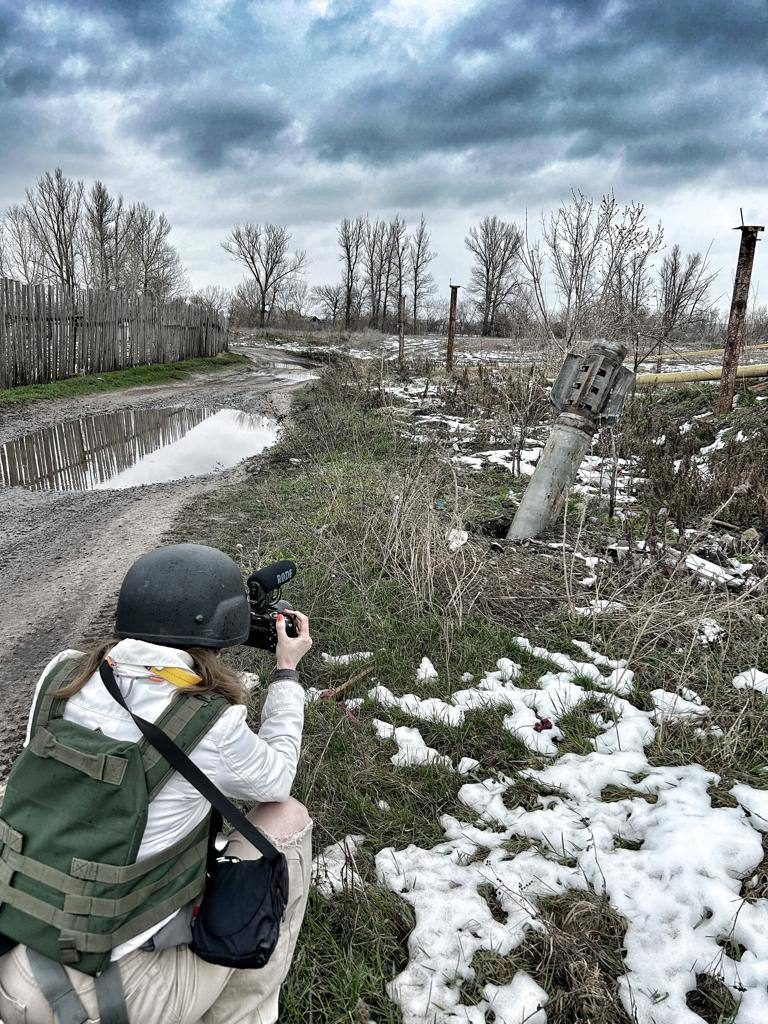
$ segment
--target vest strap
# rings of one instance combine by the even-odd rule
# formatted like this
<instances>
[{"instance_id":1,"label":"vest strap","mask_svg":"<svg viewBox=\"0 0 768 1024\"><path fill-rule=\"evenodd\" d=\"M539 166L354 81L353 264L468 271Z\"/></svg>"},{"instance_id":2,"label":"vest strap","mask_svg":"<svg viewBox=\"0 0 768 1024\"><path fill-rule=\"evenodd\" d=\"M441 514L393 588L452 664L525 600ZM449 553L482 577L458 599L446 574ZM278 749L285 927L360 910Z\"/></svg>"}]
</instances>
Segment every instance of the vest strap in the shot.
<instances>
[{"instance_id":1,"label":"vest strap","mask_svg":"<svg viewBox=\"0 0 768 1024\"><path fill-rule=\"evenodd\" d=\"M194 843L197 852L203 849L208 840L209 823L207 817L199 826L172 846L140 861L127 865L113 865L77 858L72 859L70 870L71 875L77 878L109 884L122 884L136 879L169 861L181 856Z\"/></svg>"},{"instance_id":2,"label":"vest strap","mask_svg":"<svg viewBox=\"0 0 768 1024\"><path fill-rule=\"evenodd\" d=\"M149 897L164 888L171 882L203 859L207 845L207 837L203 842L187 850L185 854L178 858L170 871L154 882L141 886L125 896L117 898L108 898L74 894L65 896L63 910L71 914L110 918L117 918L144 905Z\"/></svg>"},{"instance_id":3,"label":"vest strap","mask_svg":"<svg viewBox=\"0 0 768 1024\"><path fill-rule=\"evenodd\" d=\"M196 746L216 721L230 705L226 698L197 695L181 692L175 697L155 724L187 754ZM153 800L176 770L144 736L139 744L147 780L148 798Z\"/></svg>"},{"instance_id":4,"label":"vest strap","mask_svg":"<svg viewBox=\"0 0 768 1024\"><path fill-rule=\"evenodd\" d=\"M27 956L33 976L38 986L48 1001L59 1024L86 1024L88 1016L79 998L73 988L69 977L61 964L27 947Z\"/></svg>"},{"instance_id":5,"label":"vest strap","mask_svg":"<svg viewBox=\"0 0 768 1024\"><path fill-rule=\"evenodd\" d=\"M7 902L24 913L57 929L60 933L59 948L62 962L76 964L80 953L106 953L158 923L201 894L201 880L196 878L172 896L133 918L112 933L91 932L81 927L84 917L67 913L18 889L13 889L0 877L0 901Z\"/></svg>"},{"instance_id":6,"label":"vest strap","mask_svg":"<svg viewBox=\"0 0 768 1024\"><path fill-rule=\"evenodd\" d=\"M17 852L21 852L23 845L23 835L9 826L4 820L0 818L0 843L8 847Z\"/></svg>"},{"instance_id":7,"label":"vest strap","mask_svg":"<svg viewBox=\"0 0 768 1024\"><path fill-rule=\"evenodd\" d=\"M91 882L75 878L35 859L18 853L8 847L4 847L0 853L0 879L9 881L13 874L19 873L40 882L61 893L81 896L88 893L94 886Z\"/></svg>"},{"instance_id":8,"label":"vest strap","mask_svg":"<svg viewBox=\"0 0 768 1024\"><path fill-rule=\"evenodd\" d=\"M201 703L191 695L176 694L155 724L174 740L201 708ZM143 736L139 744L145 771L147 776L163 757Z\"/></svg>"},{"instance_id":9,"label":"vest strap","mask_svg":"<svg viewBox=\"0 0 768 1024\"><path fill-rule=\"evenodd\" d=\"M39 725L29 744L29 748L40 758L52 758L94 779L118 786L122 783L128 761L124 758L108 754L91 755L62 743L46 728Z\"/></svg>"},{"instance_id":10,"label":"vest strap","mask_svg":"<svg viewBox=\"0 0 768 1024\"><path fill-rule=\"evenodd\" d=\"M64 659L45 676L42 682L32 720L31 734L34 735L40 726L45 727L51 719L62 717L66 701L62 699L54 697L54 692L73 679L80 667L83 656Z\"/></svg>"}]
</instances>

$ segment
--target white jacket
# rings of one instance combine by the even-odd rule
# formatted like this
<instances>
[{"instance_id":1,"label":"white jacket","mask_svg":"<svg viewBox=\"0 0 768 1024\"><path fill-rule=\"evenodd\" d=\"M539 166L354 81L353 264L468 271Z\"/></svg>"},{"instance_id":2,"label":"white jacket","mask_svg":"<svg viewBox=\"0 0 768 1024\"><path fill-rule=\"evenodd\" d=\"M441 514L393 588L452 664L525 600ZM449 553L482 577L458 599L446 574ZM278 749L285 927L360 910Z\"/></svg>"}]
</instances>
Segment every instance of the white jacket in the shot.
<instances>
[{"instance_id":1,"label":"white jacket","mask_svg":"<svg viewBox=\"0 0 768 1024\"><path fill-rule=\"evenodd\" d=\"M227 708L190 754L191 760L230 798L258 802L281 801L289 797L298 764L304 713L304 694L300 684L282 681L270 685L262 710L260 733L254 733L246 724L246 706L234 705ZM171 682L149 680L149 666L192 668L193 660L186 652L128 638L118 642L110 652L118 684L133 713L154 722L178 691ZM169 847L191 832L205 817L211 806L185 779L175 772L149 805L147 822L136 860L143 859ZM111 698L97 673L66 703L64 718L119 740L139 741L143 736L126 711ZM113 961L142 945L173 916L113 950ZM67 649L49 662L35 692L35 704L43 676L59 662L81 653ZM29 742L32 713L25 742Z\"/></svg>"}]
</instances>

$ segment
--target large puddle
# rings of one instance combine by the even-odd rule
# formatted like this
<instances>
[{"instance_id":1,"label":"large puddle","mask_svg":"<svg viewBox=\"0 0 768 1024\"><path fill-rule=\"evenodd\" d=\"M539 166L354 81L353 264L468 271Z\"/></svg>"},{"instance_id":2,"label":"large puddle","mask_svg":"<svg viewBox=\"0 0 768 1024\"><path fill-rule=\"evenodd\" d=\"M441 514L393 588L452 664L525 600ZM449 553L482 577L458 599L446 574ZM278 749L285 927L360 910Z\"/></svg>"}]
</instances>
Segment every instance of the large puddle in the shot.
<instances>
[{"instance_id":1,"label":"large puddle","mask_svg":"<svg viewBox=\"0 0 768 1024\"><path fill-rule=\"evenodd\" d=\"M260 452L274 443L277 436L277 425L274 419L229 409L157 408L124 410L67 421L0 445L0 484L39 490L75 490L120 489L206 474L224 469Z\"/></svg>"}]
</instances>

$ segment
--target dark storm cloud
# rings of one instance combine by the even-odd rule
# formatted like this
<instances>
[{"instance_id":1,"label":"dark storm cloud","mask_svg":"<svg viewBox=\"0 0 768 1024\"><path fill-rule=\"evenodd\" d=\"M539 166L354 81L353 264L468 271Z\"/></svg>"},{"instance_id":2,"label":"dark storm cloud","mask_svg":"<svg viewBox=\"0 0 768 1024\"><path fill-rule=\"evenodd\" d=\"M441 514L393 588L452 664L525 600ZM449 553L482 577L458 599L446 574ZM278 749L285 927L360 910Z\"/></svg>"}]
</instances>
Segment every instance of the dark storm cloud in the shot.
<instances>
[{"instance_id":1,"label":"dark storm cloud","mask_svg":"<svg viewBox=\"0 0 768 1024\"><path fill-rule=\"evenodd\" d=\"M219 90L212 88L172 95L160 94L142 104L142 109L127 123L137 136L151 140L168 155L188 161L203 171L218 168L229 162L235 152L240 150L257 151L271 148L293 121L283 97L265 86L239 94L232 94L219 86Z\"/></svg>"},{"instance_id":2,"label":"dark storm cloud","mask_svg":"<svg viewBox=\"0 0 768 1024\"><path fill-rule=\"evenodd\" d=\"M113 0L108 5L96 0L62 0L42 9L27 8L22 4L0 12L0 98L34 95L44 98L70 91L73 87L72 75L67 70L68 62L81 61L84 69L77 78L76 87L100 88L124 83L126 78L126 45L138 47L140 52L147 54L157 50L176 38L179 30L178 4L153 0Z\"/></svg>"},{"instance_id":3,"label":"dark storm cloud","mask_svg":"<svg viewBox=\"0 0 768 1024\"><path fill-rule=\"evenodd\" d=\"M310 134L310 144L326 161L354 157L376 164L393 164L432 151L458 152L531 143L548 144L555 159L621 154L627 166L665 165L671 173L703 171L737 155L725 136L751 115L754 119L764 103L768 22L764 0L754 0L724 5L718 0L687 2L589 0L583 3L544 4L487 0L447 33L440 46L430 48L428 61L420 55L399 61L392 72L366 75L349 84L320 115Z\"/></svg>"}]
</instances>

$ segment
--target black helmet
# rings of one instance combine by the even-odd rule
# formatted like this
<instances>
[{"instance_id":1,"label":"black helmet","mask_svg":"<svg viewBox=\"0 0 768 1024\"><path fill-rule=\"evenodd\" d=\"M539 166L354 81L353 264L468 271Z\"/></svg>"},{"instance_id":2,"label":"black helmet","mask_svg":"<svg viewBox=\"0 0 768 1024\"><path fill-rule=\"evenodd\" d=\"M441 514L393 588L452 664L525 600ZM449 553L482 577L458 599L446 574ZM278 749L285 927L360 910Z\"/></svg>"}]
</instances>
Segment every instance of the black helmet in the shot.
<instances>
[{"instance_id":1,"label":"black helmet","mask_svg":"<svg viewBox=\"0 0 768 1024\"><path fill-rule=\"evenodd\" d=\"M123 581L118 599L115 631L118 636L177 646L195 646L218 649L243 643L248 638L250 627L250 608L239 568L231 558L215 548L193 544L180 544L161 547L142 556L132 565Z\"/></svg>"}]
</instances>

